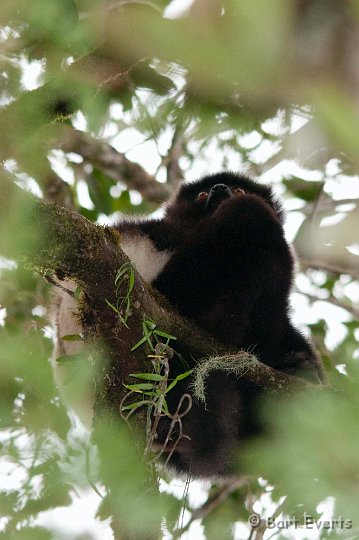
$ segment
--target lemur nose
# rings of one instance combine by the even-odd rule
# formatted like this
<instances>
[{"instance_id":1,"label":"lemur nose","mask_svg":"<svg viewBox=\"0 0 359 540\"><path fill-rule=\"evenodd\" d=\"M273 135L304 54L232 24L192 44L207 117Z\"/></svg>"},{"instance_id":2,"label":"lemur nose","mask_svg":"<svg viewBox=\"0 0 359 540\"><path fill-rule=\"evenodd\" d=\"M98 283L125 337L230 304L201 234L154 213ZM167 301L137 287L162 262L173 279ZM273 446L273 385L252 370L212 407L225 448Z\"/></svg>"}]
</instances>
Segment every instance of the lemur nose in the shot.
<instances>
[{"instance_id":1,"label":"lemur nose","mask_svg":"<svg viewBox=\"0 0 359 540\"><path fill-rule=\"evenodd\" d=\"M228 189L228 187L224 184L217 184L213 186L211 191L215 192L224 191Z\"/></svg>"}]
</instances>

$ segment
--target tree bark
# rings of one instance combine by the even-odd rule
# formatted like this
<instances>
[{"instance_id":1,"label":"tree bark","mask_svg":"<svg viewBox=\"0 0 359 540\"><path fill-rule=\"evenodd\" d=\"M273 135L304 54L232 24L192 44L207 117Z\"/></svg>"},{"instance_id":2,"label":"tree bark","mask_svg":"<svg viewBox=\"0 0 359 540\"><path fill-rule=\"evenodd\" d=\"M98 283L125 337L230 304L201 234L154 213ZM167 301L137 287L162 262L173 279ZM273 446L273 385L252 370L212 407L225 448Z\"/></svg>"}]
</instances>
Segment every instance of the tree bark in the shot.
<instances>
[{"instance_id":1,"label":"tree bark","mask_svg":"<svg viewBox=\"0 0 359 540\"><path fill-rule=\"evenodd\" d=\"M121 236L115 229L95 224L74 212L54 204L43 203L19 189L7 178L3 177L3 188L0 195L0 208L2 228L6 227L6 220L15 212L11 203L16 198L16 205L27 203L26 210L16 218L21 229L21 248L29 266L40 274L53 280L69 278L75 281L82 291L78 300L82 309L82 320L86 341L95 346L100 358L106 358L99 371L103 386L97 394L98 407L104 406L111 411L118 411L122 399L127 391L122 384L128 382L130 373L148 371L147 353L142 346L131 352L131 348L143 338L143 321L145 316L155 321L157 328L176 337L186 348L198 351L202 358L210 357L223 358L222 364L227 368L233 360L233 372L272 392L288 393L295 389L313 387L309 383L266 366L254 357L243 359L243 351L230 350L192 322L178 315L171 307L165 298L143 281L135 269L134 287L131 293L131 308L126 327L110 305L115 306L118 298L126 294L127 281L115 286L115 278L118 271L129 260L121 249ZM1 250L9 258L19 256L16 238ZM35 246L30 240L37 228L41 235Z\"/></svg>"}]
</instances>

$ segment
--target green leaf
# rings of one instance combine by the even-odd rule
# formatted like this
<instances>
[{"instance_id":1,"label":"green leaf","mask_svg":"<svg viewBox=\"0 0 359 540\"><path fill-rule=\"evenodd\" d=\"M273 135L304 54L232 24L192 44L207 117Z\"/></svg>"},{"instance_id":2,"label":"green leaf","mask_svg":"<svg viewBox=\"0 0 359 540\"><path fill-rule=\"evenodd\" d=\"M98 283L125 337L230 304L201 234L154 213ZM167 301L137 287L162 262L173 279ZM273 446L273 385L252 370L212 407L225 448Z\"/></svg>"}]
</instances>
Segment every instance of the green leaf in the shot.
<instances>
[{"instance_id":1,"label":"green leaf","mask_svg":"<svg viewBox=\"0 0 359 540\"><path fill-rule=\"evenodd\" d=\"M311 202L317 198L321 190L323 185L322 181L307 181L303 179L296 176L291 176L284 179L283 183L293 195L307 202Z\"/></svg>"},{"instance_id":2,"label":"green leaf","mask_svg":"<svg viewBox=\"0 0 359 540\"><path fill-rule=\"evenodd\" d=\"M144 337L131 348L131 352L132 352L138 348L147 341L147 339L145 335Z\"/></svg>"},{"instance_id":3,"label":"green leaf","mask_svg":"<svg viewBox=\"0 0 359 540\"><path fill-rule=\"evenodd\" d=\"M176 379L175 379L170 383L166 389L165 394L169 393L174 387L174 385L175 387L178 381L177 377Z\"/></svg>"},{"instance_id":4,"label":"green leaf","mask_svg":"<svg viewBox=\"0 0 359 540\"><path fill-rule=\"evenodd\" d=\"M143 325L143 332L147 342L152 352L153 350L154 352L154 348L152 344L151 338L153 333L152 329L153 328L149 329L146 323L146 321L144 321L142 327Z\"/></svg>"},{"instance_id":5,"label":"green leaf","mask_svg":"<svg viewBox=\"0 0 359 540\"><path fill-rule=\"evenodd\" d=\"M135 378L146 380L161 381L164 379L164 376L162 375L150 373L140 373L136 374L131 374L128 376Z\"/></svg>"},{"instance_id":6,"label":"green leaf","mask_svg":"<svg viewBox=\"0 0 359 540\"><path fill-rule=\"evenodd\" d=\"M123 276L128 272L133 274L133 267L132 262L127 262L123 264L117 272L115 279L115 285L117 285Z\"/></svg>"},{"instance_id":7,"label":"green leaf","mask_svg":"<svg viewBox=\"0 0 359 540\"><path fill-rule=\"evenodd\" d=\"M106 299L105 300L105 301L110 308L117 314L120 315L118 308L116 307Z\"/></svg>"},{"instance_id":8,"label":"green leaf","mask_svg":"<svg viewBox=\"0 0 359 540\"><path fill-rule=\"evenodd\" d=\"M80 353L76 353L78 354L63 355L56 358L56 362L60 364L75 362L79 361L83 361L88 359L88 354Z\"/></svg>"},{"instance_id":9,"label":"green leaf","mask_svg":"<svg viewBox=\"0 0 359 540\"><path fill-rule=\"evenodd\" d=\"M170 335L163 331L155 329L154 332L154 334L159 335L157 336L163 337L170 340L176 340L178 339L174 336Z\"/></svg>"},{"instance_id":10,"label":"green leaf","mask_svg":"<svg viewBox=\"0 0 359 540\"><path fill-rule=\"evenodd\" d=\"M141 392L142 394L142 390L149 390L153 389L153 384L151 383L140 383L138 384L129 384L131 385L124 384L124 387L128 389L129 390L136 392Z\"/></svg>"},{"instance_id":11,"label":"green leaf","mask_svg":"<svg viewBox=\"0 0 359 540\"><path fill-rule=\"evenodd\" d=\"M84 338L79 334L70 334L68 335L62 336L61 340L62 339L64 341L72 341L70 342L77 341L84 341Z\"/></svg>"},{"instance_id":12,"label":"green leaf","mask_svg":"<svg viewBox=\"0 0 359 540\"><path fill-rule=\"evenodd\" d=\"M150 401L148 400L141 400L143 401L139 401L126 406L124 406L120 409L123 411L128 410L134 410L142 406L146 405L150 405L154 404Z\"/></svg>"},{"instance_id":13,"label":"green leaf","mask_svg":"<svg viewBox=\"0 0 359 540\"><path fill-rule=\"evenodd\" d=\"M110 194L110 190L112 186L116 184L116 181L111 178L102 171L96 168L94 168L91 175L88 177L87 181L89 192L90 197L94 204L97 211L108 215L112 212L112 198Z\"/></svg>"},{"instance_id":14,"label":"green leaf","mask_svg":"<svg viewBox=\"0 0 359 540\"><path fill-rule=\"evenodd\" d=\"M145 327L152 331L156 329L156 324L152 319L148 318L147 317L144 321Z\"/></svg>"},{"instance_id":15,"label":"green leaf","mask_svg":"<svg viewBox=\"0 0 359 540\"><path fill-rule=\"evenodd\" d=\"M176 378L178 380L182 380L186 378L192 374L193 373L193 369L192 369L190 370L189 370L183 373L178 375Z\"/></svg>"},{"instance_id":16,"label":"green leaf","mask_svg":"<svg viewBox=\"0 0 359 540\"><path fill-rule=\"evenodd\" d=\"M122 324L128 329L129 329L129 326L127 324L126 319L124 319L119 313L119 318Z\"/></svg>"},{"instance_id":17,"label":"green leaf","mask_svg":"<svg viewBox=\"0 0 359 540\"><path fill-rule=\"evenodd\" d=\"M181 380L185 379L186 378L192 374L193 370L190 370L177 376L168 386L165 393L166 394L171 390L172 390L175 385Z\"/></svg>"},{"instance_id":18,"label":"green leaf","mask_svg":"<svg viewBox=\"0 0 359 540\"><path fill-rule=\"evenodd\" d=\"M132 291L134 286L135 280L135 275L133 269L131 268L129 279L128 293L129 295Z\"/></svg>"}]
</instances>

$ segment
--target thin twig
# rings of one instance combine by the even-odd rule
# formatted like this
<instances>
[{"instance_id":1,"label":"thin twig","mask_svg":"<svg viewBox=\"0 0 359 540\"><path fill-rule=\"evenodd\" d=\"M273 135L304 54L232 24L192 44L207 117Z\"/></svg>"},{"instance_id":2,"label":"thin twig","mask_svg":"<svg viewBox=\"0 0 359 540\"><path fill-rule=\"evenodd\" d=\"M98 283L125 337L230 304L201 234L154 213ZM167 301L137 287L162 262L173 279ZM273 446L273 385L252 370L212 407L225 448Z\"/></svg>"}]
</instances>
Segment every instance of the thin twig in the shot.
<instances>
[{"instance_id":1,"label":"thin twig","mask_svg":"<svg viewBox=\"0 0 359 540\"><path fill-rule=\"evenodd\" d=\"M300 258L300 263L301 267L305 270L309 268L321 270L332 273L337 274L346 274L351 276L355 279L359 279L359 273L357 269L353 268L344 267L336 264L334 264L325 260Z\"/></svg>"},{"instance_id":2,"label":"thin twig","mask_svg":"<svg viewBox=\"0 0 359 540\"><path fill-rule=\"evenodd\" d=\"M50 275L47 274L43 276L47 282L59 288L65 292L69 295L74 298L75 297L75 293L69 289L68 289L65 287L59 282L53 279Z\"/></svg>"},{"instance_id":3,"label":"thin twig","mask_svg":"<svg viewBox=\"0 0 359 540\"><path fill-rule=\"evenodd\" d=\"M235 479L228 481L225 485L220 487L214 494L210 496L207 500L200 508L193 510L191 518L186 525L174 533L174 540L179 539L183 533L187 531L195 520L203 519L210 514L213 510L219 506L235 491L243 486L248 484L249 480L249 477L243 477L239 479Z\"/></svg>"},{"instance_id":4,"label":"thin twig","mask_svg":"<svg viewBox=\"0 0 359 540\"><path fill-rule=\"evenodd\" d=\"M328 302L343 309L344 309L350 313L354 318L359 319L359 309L354 306L343 301L331 295L327 298L321 298L311 294L300 291L297 291L304 295L312 302L320 301L324 302Z\"/></svg>"},{"instance_id":5,"label":"thin twig","mask_svg":"<svg viewBox=\"0 0 359 540\"><path fill-rule=\"evenodd\" d=\"M162 381L160 381L159 387L160 395L157 403L154 404L155 409L154 414L154 419L148 439L146 449L146 455L153 446L154 439L156 438L158 425L162 412L165 398L165 394L168 384L169 371L169 367L168 358L164 357L162 352L161 358L161 362L164 367L164 377Z\"/></svg>"},{"instance_id":6,"label":"thin twig","mask_svg":"<svg viewBox=\"0 0 359 540\"><path fill-rule=\"evenodd\" d=\"M165 464L167 465L169 461L177 447L181 439L185 438L189 440L191 438L183 433L183 429L182 418L188 414L192 406L192 397L188 394L183 394L179 402L176 410L172 417L171 424L165 441L161 452L165 451L168 444L170 438L177 424L179 428L179 433L177 438L166 460ZM185 399L189 401L186 409L180 414L180 410Z\"/></svg>"}]
</instances>

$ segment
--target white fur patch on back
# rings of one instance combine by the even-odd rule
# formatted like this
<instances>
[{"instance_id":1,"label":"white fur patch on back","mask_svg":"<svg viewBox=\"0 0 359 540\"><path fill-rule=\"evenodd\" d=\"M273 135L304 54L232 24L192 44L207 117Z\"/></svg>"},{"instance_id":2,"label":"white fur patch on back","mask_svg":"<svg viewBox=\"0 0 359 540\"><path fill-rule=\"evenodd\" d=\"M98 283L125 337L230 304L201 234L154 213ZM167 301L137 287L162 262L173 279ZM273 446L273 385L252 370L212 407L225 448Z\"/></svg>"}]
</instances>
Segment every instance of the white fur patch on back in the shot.
<instances>
[{"instance_id":1,"label":"white fur patch on back","mask_svg":"<svg viewBox=\"0 0 359 540\"><path fill-rule=\"evenodd\" d=\"M148 283L152 283L160 273L171 256L171 252L167 251L159 251L148 237L137 233L132 233L128 235L124 234L120 246L129 258L134 264L141 277Z\"/></svg>"}]
</instances>

